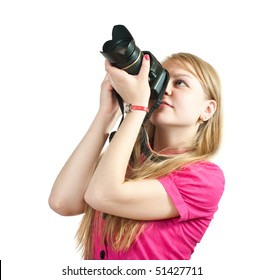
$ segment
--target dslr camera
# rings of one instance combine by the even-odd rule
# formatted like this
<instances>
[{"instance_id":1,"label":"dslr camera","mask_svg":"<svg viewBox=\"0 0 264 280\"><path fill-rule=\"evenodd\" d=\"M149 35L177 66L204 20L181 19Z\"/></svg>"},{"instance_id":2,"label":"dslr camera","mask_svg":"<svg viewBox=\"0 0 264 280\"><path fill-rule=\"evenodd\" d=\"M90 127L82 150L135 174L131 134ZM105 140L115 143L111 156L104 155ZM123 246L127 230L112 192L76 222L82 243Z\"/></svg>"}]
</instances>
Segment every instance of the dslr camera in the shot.
<instances>
[{"instance_id":1,"label":"dslr camera","mask_svg":"<svg viewBox=\"0 0 264 280\"><path fill-rule=\"evenodd\" d=\"M150 58L149 83L151 91L150 99L157 99L153 106L157 109L160 104L166 89L167 85L169 81L169 74L167 70L162 67L162 66L152 53L148 51L141 51L136 45L135 41L130 33L124 25L114 25L112 32L112 40L106 41L103 46L101 53L111 64L116 67L124 70L128 73L134 75L138 74L142 63L143 55L148 54Z\"/></svg>"}]
</instances>

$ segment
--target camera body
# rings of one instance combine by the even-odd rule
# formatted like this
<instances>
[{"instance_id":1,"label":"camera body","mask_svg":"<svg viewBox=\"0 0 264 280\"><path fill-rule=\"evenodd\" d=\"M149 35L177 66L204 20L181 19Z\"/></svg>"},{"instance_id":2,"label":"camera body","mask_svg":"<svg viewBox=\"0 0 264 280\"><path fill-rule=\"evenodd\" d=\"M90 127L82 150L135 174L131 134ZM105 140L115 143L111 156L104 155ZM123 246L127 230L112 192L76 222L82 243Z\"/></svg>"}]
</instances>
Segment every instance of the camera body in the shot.
<instances>
[{"instance_id":1,"label":"camera body","mask_svg":"<svg viewBox=\"0 0 264 280\"><path fill-rule=\"evenodd\" d=\"M159 106L166 89L167 85L169 81L169 74L167 70L162 67L162 66L152 53L148 51L141 51L136 45L135 41L130 33L124 25L114 25L112 32L112 40L106 41L103 46L103 50L101 53L112 65L120 69L124 70L128 73L134 75L138 74L142 63L143 55L148 54L150 58L149 85L151 90L151 94L150 98L158 100L157 104Z\"/></svg>"}]
</instances>

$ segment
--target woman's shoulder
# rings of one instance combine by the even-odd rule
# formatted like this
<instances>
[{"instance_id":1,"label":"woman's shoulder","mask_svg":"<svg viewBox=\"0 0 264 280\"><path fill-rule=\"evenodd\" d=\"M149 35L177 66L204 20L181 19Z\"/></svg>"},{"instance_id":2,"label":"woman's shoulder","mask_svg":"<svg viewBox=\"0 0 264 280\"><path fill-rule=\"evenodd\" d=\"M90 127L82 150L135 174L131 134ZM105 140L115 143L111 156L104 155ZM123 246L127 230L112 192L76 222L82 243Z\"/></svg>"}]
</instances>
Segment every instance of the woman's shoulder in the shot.
<instances>
[{"instance_id":1,"label":"woman's shoulder","mask_svg":"<svg viewBox=\"0 0 264 280\"><path fill-rule=\"evenodd\" d=\"M191 203L191 201L201 201L197 204L201 203L211 207L215 207L218 203L224 191L225 184L225 180L223 172L221 168L217 164L210 161L199 161L187 164L179 170L173 171L169 174L160 179L160 181L166 189L168 193L172 193L171 197L172 196L181 196L185 202Z\"/></svg>"},{"instance_id":2,"label":"woman's shoulder","mask_svg":"<svg viewBox=\"0 0 264 280\"><path fill-rule=\"evenodd\" d=\"M218 164L211 161L207 161L203 160L204 161L199 161L191 163L185 164L179 172L199 172L214 173L218 173L223 175L224 177L224 174L222 169ZM176 172L178 171L173 171Z\"/></svg>"},{"instance_id":3,"label":"woman's shoulder","mask_svg":"<svg viewBox=\"0 0 264 280\"><path fill-rule=\"evenodd\" d=\"M184 183L192 181L193 183L196 182L200 184L202 183L206 185L214 185L216 184L220 186L224 186L225 182L225 179L223 171L221 167L217 164L211 161L199 161L191 163L190 163L183 166L180 170L176 170L172 172L168 175L173 181L177 181L179 183L180 181Z\"/></svg>"}]
</instances>

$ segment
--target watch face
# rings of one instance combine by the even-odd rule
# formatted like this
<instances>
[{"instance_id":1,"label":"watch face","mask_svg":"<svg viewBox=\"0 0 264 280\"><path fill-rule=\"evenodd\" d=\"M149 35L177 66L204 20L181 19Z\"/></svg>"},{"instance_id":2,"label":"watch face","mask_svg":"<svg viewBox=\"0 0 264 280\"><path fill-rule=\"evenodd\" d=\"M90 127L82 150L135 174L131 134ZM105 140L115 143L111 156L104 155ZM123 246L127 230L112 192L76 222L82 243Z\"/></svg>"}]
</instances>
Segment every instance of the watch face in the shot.
<instances>
[{"instance_id":1,"label":"watch face","mask_svg":"<svg viewBox=\"0 0 264 280\"><path fill-rule=\"evenodd\" d=\"M128 113L132 111L132 107L131 109L132 104L126 104L125 107L125 113Z\"/></svg>"}]
</instances>

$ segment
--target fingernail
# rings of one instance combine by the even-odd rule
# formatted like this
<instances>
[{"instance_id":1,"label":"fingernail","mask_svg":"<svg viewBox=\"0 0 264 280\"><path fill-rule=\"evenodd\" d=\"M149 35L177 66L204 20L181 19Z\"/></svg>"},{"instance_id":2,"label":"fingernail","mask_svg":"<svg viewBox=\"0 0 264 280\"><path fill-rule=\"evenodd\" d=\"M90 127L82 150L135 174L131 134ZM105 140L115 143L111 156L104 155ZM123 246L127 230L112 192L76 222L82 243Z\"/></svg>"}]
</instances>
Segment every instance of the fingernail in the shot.
<instances>
[{"instance_id":1,"label":"fingernail","mask_svg":"<svg viewBox=\"0 0 264 280\"><path fill-rule=\"evenodd\" d=\"M149 60L149 55L147 54L145 54L144 57L146 60Z\"/></svg>"}]
</instances>

